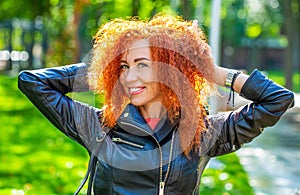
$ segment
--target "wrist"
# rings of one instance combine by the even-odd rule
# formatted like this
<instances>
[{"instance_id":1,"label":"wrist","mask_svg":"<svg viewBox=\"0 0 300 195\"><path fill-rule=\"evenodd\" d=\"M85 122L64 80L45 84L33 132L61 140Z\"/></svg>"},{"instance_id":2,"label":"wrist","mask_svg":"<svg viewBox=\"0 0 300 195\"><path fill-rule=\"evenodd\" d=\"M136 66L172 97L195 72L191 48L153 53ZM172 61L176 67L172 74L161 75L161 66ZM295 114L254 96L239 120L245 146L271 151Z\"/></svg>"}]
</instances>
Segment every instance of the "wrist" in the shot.
<instances>
[{"instance_id":1,"label":"wrist","mask_svg":"<svg viewBox=\"0 0 300 195\"><path fill-rule=\"evenodd\" d=\"M241 72L236 70L230 69L227 74L225 80L224 86L227 88L232 89L230 90L234 90L233 85L234 87L235 80L236 80L238 76Z\"/></svg>"}]
</instances>

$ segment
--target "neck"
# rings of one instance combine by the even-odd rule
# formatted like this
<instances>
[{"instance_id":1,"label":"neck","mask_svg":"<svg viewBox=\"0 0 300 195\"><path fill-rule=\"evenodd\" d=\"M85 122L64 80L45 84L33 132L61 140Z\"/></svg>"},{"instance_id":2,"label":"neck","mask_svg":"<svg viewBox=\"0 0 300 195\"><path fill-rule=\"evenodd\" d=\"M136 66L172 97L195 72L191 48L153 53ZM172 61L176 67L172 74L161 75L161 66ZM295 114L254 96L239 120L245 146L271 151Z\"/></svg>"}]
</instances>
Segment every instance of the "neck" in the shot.
<instances>
[{"instance_id":1,"label":"neck","mask_svg":"<svg viewBox=\"0 0 300 195\"><path fill-rule=\"evenodd\" d=\"M140 106L139 109L141 113L144 118L161 118L161 116L162 116L164 112L165 114L165 109L161 102L154 102L156 103L152 103L150 106L144 105L145 106Z\"/></svg>"}]
</instances>

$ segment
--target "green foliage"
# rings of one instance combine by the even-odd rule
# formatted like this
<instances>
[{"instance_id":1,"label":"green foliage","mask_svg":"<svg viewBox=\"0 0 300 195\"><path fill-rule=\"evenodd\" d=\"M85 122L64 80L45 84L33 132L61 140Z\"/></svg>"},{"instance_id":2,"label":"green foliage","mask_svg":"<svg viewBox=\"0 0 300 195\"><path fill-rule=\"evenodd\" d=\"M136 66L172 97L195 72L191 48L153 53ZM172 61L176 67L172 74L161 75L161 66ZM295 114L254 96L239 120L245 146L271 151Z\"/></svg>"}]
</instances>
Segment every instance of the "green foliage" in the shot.
<instances>
[{"instance_id":1,"label":"green foliage","mask_svg":"<svg viewBox=\"0 0 300 195\"><path fill-rule=\"evenodd\" d=\"M0 150L0 195L21 194L28 194L32 195L39 194L70 194L74 193L75 189L79 184L85 173L87 166L88 157L87 153L79 144L75 143L53 127L21 93L17 88L16 78L11 78L6 76L0 75L1 84L0 87L0 119L1 123ZM201 194L251 194L251 189L248 183L246 174L243 170L236 156L232 154L217 159L225 165L220 169L206 169L203 176L204 181L201 187ZM98 105L102 99L87 92L80 94L68 94L72 97L86 102L92 105ZM82 192L86 191L86 185ZM209 184L210 180L214 181Z\"/></svg>"},{"instance_id":2,"label":"green foliage","mask_svg":"<svg viewBox=\"0 0 300 195\"><path fill-rule=\"evenodd\" d=\"M198 19L201 27L208 31L211 23L211 12L216 10L211 10L212 0L184 0L180 1L154 0L82 0L75 1L69 0L58 0L40 1L26 0L22 1L12 0L2 0L0 3L0 21L15 18L25 18L33 21L40 15L43 19L43 25L47 33L48 43L46 59L44 66L50 67L79 62L92 48L92 37L100 26L113 18L131 16L134 14L134 9L137 9L136 14L142 18L149 18L158 12L176 13L183 16L187 19ZM248 46L253 47L264 46L266 43L284 48L288 43L283 31L283 26L284 16L282 10L284 4L289 1L275 0L270 1L248 0L241 1L235 0L222 1L221 14L221 26L222 47L237 48ZM7 38L3 37L3 32L0 31L0 50L5 45ZM14 38L14 50L20 49L20 41ZM299 6L297 2L293 1L291 8L296 13Z\"/></svg>"},{"instance_id":3,"label":"green foliage","mask_svg":"<svg viewBox=\"0 0 300 195\"><path fill-rule=\"evenodd\" d=\"M200 195L230 195L245 194L250 195L254 194L251 186L250 186L247 174L240 163L238 157L233 153L221 157L217 157L217 159L220 164L217 169L214 168L206 169L202 177L202 182L200 188Z\"/></svg>"},{"instance_id":4,"label":"green foliage","mask_svg":"<svg viewBox=\"0 0 300 195\"><path fill-rule=\"evenodd\" d=\"M282 71L278 71L274 70L272 71L267 71L268 76L270 79L283 86L285 86L285 79L286 81L284 73ZM293 75L292 82L293 80L293 89L291 89L295 92L296 92L300 93L300 73L295 72Z\"/></svg>"},{"instance_id":5,"label":"green foliage","mask_svg":"<svg viewBox=\"0 0 300 195\"><path fill-rule=\"evenodd\" d=\"M12 18L20 18L35 19L37 16L42 15L47 12L50 6L49 1L42 1L22 0L23 1L15 0L1 0L0 3L0 20Z\"/></svg>"},{"instance_id":6,"label":"green foliage","mask_svg":"<svg viewBox=\"0 0 300 195\"><path fill-rule=\"evenodd\" d=\"M226 1L222 1L222 23L224 31L223 32L224 41L226 42L229 41L232 46L242 46L242 40L246 38L253 40L260 38L268 38L281 39L281 26L283 23L283 16L280 9L281 9L279 2L277 0L271 1L260 1L254 0L250 1L243 1L230 0Z\"/></svg>"}]
</instances>

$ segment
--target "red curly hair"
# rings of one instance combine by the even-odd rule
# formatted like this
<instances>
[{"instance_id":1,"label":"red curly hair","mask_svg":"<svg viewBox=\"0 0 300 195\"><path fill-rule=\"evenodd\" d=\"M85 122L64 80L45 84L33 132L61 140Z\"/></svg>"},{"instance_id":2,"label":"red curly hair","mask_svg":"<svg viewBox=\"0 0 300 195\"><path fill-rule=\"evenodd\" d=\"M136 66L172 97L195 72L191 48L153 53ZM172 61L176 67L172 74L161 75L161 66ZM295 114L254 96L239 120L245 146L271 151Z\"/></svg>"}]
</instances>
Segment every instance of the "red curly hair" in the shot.
<instances>
[{"instance_id":1,"label":"red curly hair","mask_svg":"<svg viewBox=\"0 0 300 195\"><path fill-rule=\"evenodd\" d=\"M164 15L157 15L148 21L144 21L134 18L128 19L114 19L101 27L95 36L94 51L90 69L89 70L92 75L89 81L98 94L104 95L104 102L102 122L105 126L112 127L116 124L116 120L121 114L129 100L122 88L119 79L120 73L120 60L131 44L135 41L143 39L148 40L151 54L151 58L158 70L158 76L162 99L162 103L166 108L169 119L173 122L180 117L179 131L181 146L187 156L192 151L199 151L200 147L202 133L207 131L205 120L206 114L207 98L213 86L204 78L212 78L214 64L209 46L205 35L201 29L192 27L192 21L184 21L181 17L177 17Z\"/></svg>"}]
</instances>

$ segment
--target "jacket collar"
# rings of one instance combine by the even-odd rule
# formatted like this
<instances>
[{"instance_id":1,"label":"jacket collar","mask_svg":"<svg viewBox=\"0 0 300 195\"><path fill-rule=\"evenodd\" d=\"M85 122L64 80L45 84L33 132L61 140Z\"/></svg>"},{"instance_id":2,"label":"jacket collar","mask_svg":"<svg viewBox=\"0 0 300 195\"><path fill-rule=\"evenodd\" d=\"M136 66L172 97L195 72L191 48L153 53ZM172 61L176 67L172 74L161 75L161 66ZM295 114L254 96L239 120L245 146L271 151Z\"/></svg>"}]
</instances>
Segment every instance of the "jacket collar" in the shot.
<instances>
[{"instance_id":1,"label":"jacket collar","mask_svg":"<svg viewBox=\"0 0 300 195\"><path fill-rule=\"evenodd\" d=\"M134 105L130 104L128 104L125 108L124 110L117 121L118 126L119 126L128 133L133 134L139 136L148 136L150 135L156 138L159 142L165 138L174 128L177 122L173 123L172 125L170 121L166 116L161 119L154 130L151 129L139 111Z\"/></svg>"}]
</instances>

